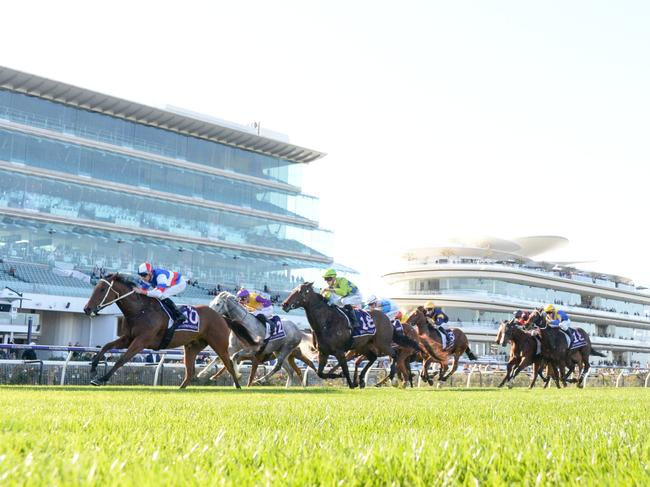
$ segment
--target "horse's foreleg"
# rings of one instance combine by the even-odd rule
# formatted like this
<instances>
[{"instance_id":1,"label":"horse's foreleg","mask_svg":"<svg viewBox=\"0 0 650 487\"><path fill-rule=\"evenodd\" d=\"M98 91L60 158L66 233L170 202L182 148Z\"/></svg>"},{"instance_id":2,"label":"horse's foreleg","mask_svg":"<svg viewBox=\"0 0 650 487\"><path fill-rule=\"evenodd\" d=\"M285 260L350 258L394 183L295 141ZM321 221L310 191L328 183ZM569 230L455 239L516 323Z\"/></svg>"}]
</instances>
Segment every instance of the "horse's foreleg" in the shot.
<instances>
[{"instance_id":1,"label":"horse's foreleg","mask_svg":"<svg viewBox=\"0 0 650 487\"><path fill-rule=\"evenodd\" d=\"M355 366L354 370L353 383L355 387L360 385L359 378L359 368L362 361L366 359L366 357L362 355L359 355L354 362ZM346 360L349 360L353 357L350 357L349 351L347 355L346 353ZM365 382L361 387L361 388L365 387Z\"/></svg>"},{"instance_id":2,"label":"horse's foreleg","mask_svg":"<svg viewBox=\"0 0 650 487\"><path fill-rule=\"evenodd\" d=\"M323 353L319 353L319 360L317 372L318 377L322 379L336 379L344 377L339 374L332 374L331 370L327 373L324 372L324 369L327 363L327 360L329 356Z\"/></svg>"},{"instance_id":3,"label":"horse's foreleg","mask_svg":"<svg viewBox=\"0 0 650 487\"><path fill-rule=\"evenodd\" d=\"M498 385L499 388L503 386L510 378L512 370L517 360L515 356L511 357L507 364L506 373L505 377L503 379Z\"/></svg>"},{"instance_id":4,"label":"horse's foreleg","mask_svg":"<svg viewBox=\"0 0 650 487\"><path fill-rule=\"evenodd\" d=\"M105 375L98 379L92 379L91 384L96 386L105 384L115 372L137 354L144 349L145 338L136 337L130 344L125 352L117 361L114 365Z\"/></svg>"},{"instance_id":5,"label":"horse's foreleg","mask_svg":"<svg viewBox=\"0 0 650 487\"><path fill-rule=\"evenodd\" d=\"M448 374L444 375L442 369L441 371L441 375L439 379L439 380L444 382L445 381L455 373L458 367L459 360L459 356L463 353L464 353L464 350L460 352L453 355L452 367L450 372ZM445 368L445 372L448 368L448 364Z\"/></svg>"},{"instance_id":6,"label":"horse's foreleg","mask_svg":"<svg viewBox=\"0 0 650 487\"><path fill-rule=\"evenodd\" d=\"M256 373L259 365L259 360L258 362L257 358L253 357L251 360L251 367L249 376L247 384L247 387L251 387L253 385Z\"/></svg>"},{"instance_id":7,"label":"horse's foreleg","mask_svg":"<svg viewBox=\"0 0 650 487\"><path fill-rule=\"evenodd\" d=\"M317 370L317 369L313 362L308 357L304 355L300 349L299 348L295 350L294 355L295 358L303 362L308 367L315 371Z\"/></svg>"},{"instance_id":8,"label":"horse's foreleg","mask_svg":"<svg viewBox=\"0 0 650 487\"><path fill-rule=\"evenodd\" d=\"M368 352L367 358L367 362L366 366L362 369L359 380L359 384L360 388L365 388L366 383L365 378L367 372L371 367L374 363L377 357L374 353ZM355 363L355 375L356 371L357 363Z\"/></svg>"},{"instance_id":9,"label":"horse's foreleg","mask_svg":"<svg viewBox=\"0 0 650 487\"><path fill-rule=\"evenodd\" d=\"M184 354L185 376L180 386L181 389L184 389L191 381L194 376L195 372L195 365L196 357L201 350L206 346L205 342L199 342L193 342L184 346Z\"/></svg>"},{"instance_id":10,"label":"horse's foreleg","mask_svg":"<svg viewBox=\"0 0 650 487\"><path fill-rule=\"evenodd\" d=\"M527 356L522 356L520 361L515 368L508 382L508 388L512 388L514 384L513 382L517 375L527 368L531 362L531 358Z\"/></svg>"},{"instance_id":11,"label":"horse's foreleg","mask_svg":"<svg viewBox=\"0 0 650 487\"><path fill-rule=\"evenodd\" d=\"M260 384L265 382L272 376L280 370L284 364L287 357L292 351L292 349L285 346L277 354L276 363L272 370L268 373L259 379L255 380L255 383Z\"/></svg>"},{"instance_id":12,"label":"horse's foreleg","mask_svg":"<svg viewBox=\"0 0 650 487\"><path fill-rule=\"evenodd\" d=\"M197 378L201 378L208 374L211 368L214 366L216 367L216 363L219 357L215 357L197 374ZM213 376L209 379L212 380L214 376ZM226 369L221 369L224 370ZM219 373L218 371L217 374Z\"/></svg>"},{"instance_id":13,"label":"horse's foreleg","mask_svg":"<svg viewBox=\"0 0 650 487\"><path fill-rule=\"evenodd\" d=\"M129 338L126 336L122 336L112 341L103 346L99 352L93 357L91 364L90 374L93 379L97 375L96 369L99 362L105 355L108 350L116 348L127 348L129 344Z\"/></svg>"},{"instance_id":14,"label":"horse's foreleg","mask_svg":"<svg viewBox=\"0 0 650 487\"><path fill-rule=\"evenodd\" d=\"M341 354L337 356L336 357L340 364L342 369L343 375L345 378L348 384L349 388L353 389L356 387L351 380L346 357L344 354Z\"/></svg>"}]
</instances>

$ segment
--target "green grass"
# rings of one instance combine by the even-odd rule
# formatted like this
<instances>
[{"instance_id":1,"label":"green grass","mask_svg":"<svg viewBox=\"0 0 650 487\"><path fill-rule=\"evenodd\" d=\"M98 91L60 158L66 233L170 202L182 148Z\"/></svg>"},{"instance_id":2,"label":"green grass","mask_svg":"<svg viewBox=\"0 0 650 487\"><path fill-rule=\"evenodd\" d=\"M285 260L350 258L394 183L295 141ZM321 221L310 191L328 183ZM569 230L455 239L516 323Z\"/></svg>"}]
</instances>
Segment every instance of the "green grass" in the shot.
<instances>
[{"instance_id":1,"label":"green grass","mask_svg":"<svg viewBox=\"0 0 650 487\"><path fill-rule=\"evenodd\" d=\"M410 486L455 485L650 485L650 389L493 390L373 389L349 391L341 388L280 389L260 388L238 391L228 388L195 388L184 391L167 388L107 387L99 389L75 388L0 387L0 485L203 485L406 485Z\"/></svg>"}]
</instances>

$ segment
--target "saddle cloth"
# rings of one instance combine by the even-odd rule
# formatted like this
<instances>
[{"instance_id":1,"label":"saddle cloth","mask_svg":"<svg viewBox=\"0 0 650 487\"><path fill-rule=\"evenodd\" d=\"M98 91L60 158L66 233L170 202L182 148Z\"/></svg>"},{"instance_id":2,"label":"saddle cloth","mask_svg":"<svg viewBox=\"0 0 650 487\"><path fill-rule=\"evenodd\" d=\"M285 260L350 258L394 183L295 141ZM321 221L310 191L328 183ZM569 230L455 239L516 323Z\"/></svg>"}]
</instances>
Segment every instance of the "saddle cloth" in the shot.
<instances>
[{"instance_id":1,"label":"saddle cloth","mask_svg":"<svg viewBox=\"0 0 650 487\"><path fill-rule=\"evenodd\" d=\"M271 318L267 319L266 326L268 338L267 341L272 341L284 338L286 337L286 333L282 322L279 316L274 316Z\"/></svg>"},{"instance_id":2,"label":"saddle cloth","mask_svg":"<svg viewBox=\"0 0 650 487\"><path fill-rule=\"evenodd\" d=\"M178 308L185 317L185 321L177 325L174 329L174 331L185 331L198 332L200 325L200 318L198 312L195 307L191 306L183 305ZM168 324L168 329L172 327L173 321L169 312L161 302L162 309L166 312L169 317Z\"/></svg>"},{"instance_id":3,"label":"saddle cloth","mask_svg":"<svg viewBox=\"0 0 650 487\"><path fill-rule=\"evenodd\" d=\"M455 342L455 334L450 330L446 330L445 329L446 333L442 333L438 327L436 329L441 337L442 345L443 350L446 351L454 346Z\"/></svg>"},{"instance_id":4,"label":"saddle cloth","mask_svg":"<svg viewBox=\"0 0 650 487\"><path fill-rule=\"evenodd\" d=\"M563 332L567 341L567 345L569 348L571 350L583 347L587 344L585 337L577 330L573 328L569 328L567 332Z\"/></svg>"},{"instance_id":5,"label":"saddle cloth","mask_svg":"<svg viewBox=\"0 0 650 487\"><path fill-rule=\"evenodd\" d=\"M354 328L352 334L354 338L363 336L374 335L376 332L376 327L373 319L370 314L363 310L355 308L353 311L355 312L357 320L360 325Z\"/></svg>"},{"instance_id":6,"label":"saddle cloth","mask_svg":"<svg viewBox=\"0 0 650 487\"><path fill-rule=\"evenodd\" d=\"M402 324L399 319L396 319L392 322L394 330L399 334L403 333L404 331L403 325Z\"/></svg>"}]
</instances>

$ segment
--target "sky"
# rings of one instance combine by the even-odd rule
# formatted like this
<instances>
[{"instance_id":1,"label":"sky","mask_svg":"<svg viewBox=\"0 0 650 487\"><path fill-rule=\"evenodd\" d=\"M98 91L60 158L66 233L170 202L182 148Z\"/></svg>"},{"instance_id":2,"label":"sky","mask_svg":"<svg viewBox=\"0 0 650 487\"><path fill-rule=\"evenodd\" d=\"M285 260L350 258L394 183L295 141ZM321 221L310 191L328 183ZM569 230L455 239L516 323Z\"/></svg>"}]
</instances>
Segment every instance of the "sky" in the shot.
<instances>
[{"instance_id":1,"label":"sky","mask_svg":"<svg viewBox=\"0 0 650 487\"><path fill-rule=\"evenodd\" d=\"M460 235L492 235L503 238L531 235L562 235L572 242L560 258L591 261L581 267L628 276L641 284L650 284L650 266L646 251L650 234L647 218L650 147L650 3L642 1L443 1L191 1L31 2L27 0L3 4L0 64L154 106L173 105L243 124L259 121L264 128L288 134L292 143L329 154L305 168L304 192L320 197L320 226L334 231L334 260L359 270L364 294L373 293L392 259L409 248L425 247Z\"/></svg>"}]
</instances>

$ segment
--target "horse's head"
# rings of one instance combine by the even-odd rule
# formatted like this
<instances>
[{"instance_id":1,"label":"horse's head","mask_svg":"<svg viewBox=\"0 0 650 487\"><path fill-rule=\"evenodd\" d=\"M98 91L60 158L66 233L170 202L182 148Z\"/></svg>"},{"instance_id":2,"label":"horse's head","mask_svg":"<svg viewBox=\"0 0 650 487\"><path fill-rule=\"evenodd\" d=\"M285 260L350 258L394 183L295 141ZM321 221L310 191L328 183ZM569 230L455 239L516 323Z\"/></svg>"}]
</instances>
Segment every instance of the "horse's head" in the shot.
<instances>
[{"instance_id":1,"label":"horse's head","mask_svg":"<svg viewBox=\"0 0 650 487\"><path fill-rule=\"evenodd\" d=\"M526 330L535 327L543 329L547 326L546 314L542 308L537 308L531 312L529 317L524 326Z\"/></svg>"},{"instance_id":2,"label":"horse's head","mask_svg":"<svg viewBox=\"0 0 650 487\"><path fill-rule=\"evenodd\" d=\"M104 308L112 304L133 293L133 288L137 285L126 276L116 273L110 274L98 280L89 299L84 308L85 314L89 316L95 316Z\"/></svg>"},{"instance_id":3,"label":"horse's head","mask_svg":"<svg viewBox=\"0 0 650 487\"><path fill-rule=\"evenodd\" d=\"M320 296L313 288L313 282L305 282L294 289L284 301L282 304L282 309L286 312L298 308L304 308L314 296Z\"/></svg>"},{"instance_id":4,"label":"horse's head","mask_svg":"<svg viewBox=\"0 0 650 487\"><path fill-rule=\"evenodd\" d=\"M227 308L227 304L229 297L234 299L233 295L226 291L223 291L214 298L209 305L213 310L222 315L226 314Z\"/></svg>"},{"instance_id":5,"label":"horse's head","mask_svg":"<svg viewBox=\"0 0 650 487\"><path fill-rule=\"evenodd\" d=\"M419 306L410 312L407 318L406 323L414 327L419 325L424 327L427 323L427 319L424 307L423 306Z\"/></svg>"},{"instance_id":6,"label":"horse's head","mask_svg":"<svg viewBox=\"0 0 650 487\"><path fill-rule=\"evenodd\" d=\"M505 320L500 323L494 343L504 346L506 342L505 337L508 320Z\"/></svg>"}]
</instances>

